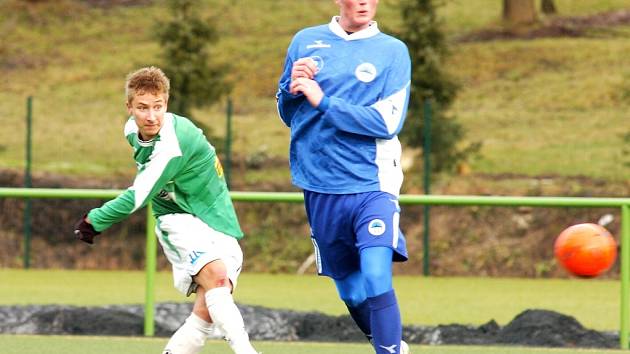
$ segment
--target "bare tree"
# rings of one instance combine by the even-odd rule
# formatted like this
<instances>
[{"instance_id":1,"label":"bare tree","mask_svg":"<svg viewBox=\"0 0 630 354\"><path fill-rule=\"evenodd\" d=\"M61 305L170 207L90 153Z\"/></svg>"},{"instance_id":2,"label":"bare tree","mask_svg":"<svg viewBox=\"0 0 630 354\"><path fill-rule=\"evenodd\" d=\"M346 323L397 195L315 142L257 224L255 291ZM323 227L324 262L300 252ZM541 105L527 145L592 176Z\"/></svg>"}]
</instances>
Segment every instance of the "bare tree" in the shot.
<instances>
[{"instance_id":1,"label":"bare tree","mask_svg":"<svg viewBox=\"0 0 630 354\"><path fill-rule=\"evenodd\" d=\"M503 0L503 19L511 25L531 24L535 22L537 18L535 4L534 0Z\"/></svg>"}]
</instances>

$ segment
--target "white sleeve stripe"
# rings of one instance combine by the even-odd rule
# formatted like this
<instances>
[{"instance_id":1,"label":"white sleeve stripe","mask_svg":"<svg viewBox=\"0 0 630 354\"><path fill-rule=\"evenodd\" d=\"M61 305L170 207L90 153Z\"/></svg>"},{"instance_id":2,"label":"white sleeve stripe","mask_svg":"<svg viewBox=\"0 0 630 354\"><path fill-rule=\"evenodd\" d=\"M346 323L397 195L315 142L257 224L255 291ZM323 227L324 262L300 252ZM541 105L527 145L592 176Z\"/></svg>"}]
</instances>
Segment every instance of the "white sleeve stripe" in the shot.
<instances>
[{"instance_id":1,"label":"white sleeve stripe","mask_svg":"<svg viewBox=\"0 0 630 354\"><path fill-rule=\"evenodd\" d=\"M371 107L377 110L385 122L389 135L396 131L403 117L404 108L407 94L407 90L411 82L408 82L402 89L386 98L376 102Z\"/></svg>"},{"instance_id":2,"label":"white sleeve stripe","mask_svg":"<svg viewBox=\"0 0 630 354\"><path fill-rule=\"evenodd\" d=\"M170 154L165 156L158 158L151 162L149 166L137 176L132 187L135 192L134 208L132 212L139 208L148 196L165 169L170 160L177 156L176 154Z\"/></svg>"},{"instance_id":3,"label":"white sleeve stripe","mask_svg":"<svg viewBox=\"0 0 630 354\"><path fill-rule=\"evenodd\" d=\"M137 175L133 185L135 192L134 211L138 209L149 195L152 189L164 172L168 163L174 158L182 155L177 138L173 123L173 118L171 114L165 115L163 125L160 134L161 140L155 143L153 152L145 169Z\"/></svg>"}]
</instances>

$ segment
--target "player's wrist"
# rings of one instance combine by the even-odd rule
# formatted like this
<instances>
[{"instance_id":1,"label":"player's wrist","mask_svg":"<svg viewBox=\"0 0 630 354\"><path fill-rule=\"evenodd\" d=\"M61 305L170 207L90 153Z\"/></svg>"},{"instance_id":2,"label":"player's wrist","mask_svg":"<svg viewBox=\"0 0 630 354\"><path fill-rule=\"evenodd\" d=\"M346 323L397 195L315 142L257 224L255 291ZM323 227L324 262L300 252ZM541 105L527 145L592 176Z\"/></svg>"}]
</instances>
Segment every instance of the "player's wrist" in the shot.
<instances>
[{"instance_id":1,"label":"player's wrist","mask_svg":"<svg viewBox=\"0 0 630 354\"><path fill-rule=\"evenodd\" d=\"M326 112L330 103L329 100L328 96L324 95L317 106L315 108L321 112Z\"/></svg>"}]
</instances>

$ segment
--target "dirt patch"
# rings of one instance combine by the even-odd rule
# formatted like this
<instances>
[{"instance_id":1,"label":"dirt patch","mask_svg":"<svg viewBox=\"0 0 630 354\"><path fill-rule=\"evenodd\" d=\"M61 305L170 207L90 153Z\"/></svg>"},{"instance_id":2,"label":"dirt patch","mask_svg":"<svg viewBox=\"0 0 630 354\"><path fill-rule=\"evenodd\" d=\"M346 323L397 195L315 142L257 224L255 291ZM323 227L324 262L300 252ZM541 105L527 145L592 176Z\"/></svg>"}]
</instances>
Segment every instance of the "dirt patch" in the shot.
<instances>
[{"instance_id":1,"label":"dirt patch","mask_svg":"<svg viewBox=\"0 0 630 354\"><path fill-rule=\"evenodd\" d=\"M630 25L630 9L620 10L579 17L553 17L544 19L534 25L525 27L505 28L491 28L472 32L458 38L457 42L474 42L498 40L521 39L531 39L555 37L579 37L600 35L606 31L610 32L614 26Z\"/></svg>"},{"instance_id":2,"label":"dirt patch","mask_svg":"<svg viewBox=\"0 0 630 354\"><path fill-rule=\"evenodd\" d=\"M498 343L512 344L517 343L524 345L558 347L606 347L609 342L610 336L596 331L584 328L575 318L551 311L545 310L526 310L498 332Z\"/></svg>"},{"instance_id":3,"label":"dirt patch","mask_svg":"<svg viewBox=\"0 0 630 354\"><path fill-rule=\"evenodd\" d=\"M84 0L82 1L92 6L104 8L109 8L119 6L142 6L151 4L154 0Z\"/></svg>"}]
</instances>

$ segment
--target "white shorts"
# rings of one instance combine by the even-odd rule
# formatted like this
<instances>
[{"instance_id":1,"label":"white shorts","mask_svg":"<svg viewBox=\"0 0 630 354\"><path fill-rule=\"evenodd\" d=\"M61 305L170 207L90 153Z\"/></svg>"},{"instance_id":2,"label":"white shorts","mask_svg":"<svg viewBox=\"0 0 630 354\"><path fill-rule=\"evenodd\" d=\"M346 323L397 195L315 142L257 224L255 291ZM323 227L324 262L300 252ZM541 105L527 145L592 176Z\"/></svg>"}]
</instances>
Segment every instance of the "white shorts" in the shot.
<instances>
[{"instance_id":1,"label":"white shorts","mask_svg":"<svg viewBox=\"0 0 630 354\"><path fill-rule=\"evenodd\" d=\"M235 289L237 283L237 279L242 267L243 255L237 239L215 230L196 217L190 214L167 214L157 218L156 229L156 234L166 256L172 266L174 287L184 294L189 295L194 276L207 264L216 260L222 260L226 267L228 277Z\"/></svg>"}]
</instances>

